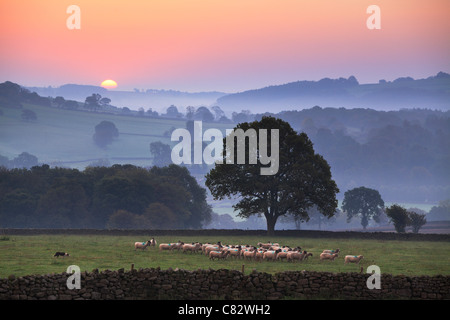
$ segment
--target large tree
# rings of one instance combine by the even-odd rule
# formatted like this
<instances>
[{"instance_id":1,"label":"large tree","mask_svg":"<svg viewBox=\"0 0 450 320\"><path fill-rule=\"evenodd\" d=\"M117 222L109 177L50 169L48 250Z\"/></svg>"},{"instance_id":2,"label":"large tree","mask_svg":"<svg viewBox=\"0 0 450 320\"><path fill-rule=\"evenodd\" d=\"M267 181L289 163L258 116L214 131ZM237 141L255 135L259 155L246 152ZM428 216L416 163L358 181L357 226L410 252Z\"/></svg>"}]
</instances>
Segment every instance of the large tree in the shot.
<instances>
[{"instance_id":1,"label":"large tree","mask_svg":"<svg viewBox=\"0 0 450 320\"><path fill-rule=\"evenodd\" d=\"M235 130L240 129L246 131L253 128L260 137L260 129L267 129L267 149L272 151L272 144L270 130L277 129L279 134L278 165L278 171L272 175L261 175L261 168L268 167L260 162L251 165L248 160L243 164L237 163L237 142L235 146L234 159L230 159L230 152L223 152L223 164L216 163L214 168L206 175L206 184L215 199L231 198L239 196L241 200L233 206L240 217L246 218L258 214L263 214L266 218L268 234L273 234L277 220L281 215L295 215L306 221L309 219L307 210L315 205L322 214L328 217L332 217L337 207L336 193L340 191L332 179L329 165L322 156L314 152L313 144L305 133L296 133L287 122L271 117L264 117L259 121L238 124ZM261 140L258 136L258 142L256 146L256 153L260 160L262 155L268 153L260 145ZM231 151L226 149L227 138L224 138L224 150ZM249 148L246 148L246 159L249 159ZM232 164L226 160L233 160Z\"/></svg>"},{"instance_id":2,"label":"large tree","mask_svg":"<svg viewBox=\"0 0 450 320\"><path fill-rule=\"evenodd\" d=\"M352 218L357 216L361 218L361 224L365 230L371 218L372 219L379 223L379 218L382 211L384 207L384 202L381 197L378 191L376 190L364 187L359 187L345 192L342 206L342 210L347 214L347 222L349 222Z\"/></svg>"}]
</instances>

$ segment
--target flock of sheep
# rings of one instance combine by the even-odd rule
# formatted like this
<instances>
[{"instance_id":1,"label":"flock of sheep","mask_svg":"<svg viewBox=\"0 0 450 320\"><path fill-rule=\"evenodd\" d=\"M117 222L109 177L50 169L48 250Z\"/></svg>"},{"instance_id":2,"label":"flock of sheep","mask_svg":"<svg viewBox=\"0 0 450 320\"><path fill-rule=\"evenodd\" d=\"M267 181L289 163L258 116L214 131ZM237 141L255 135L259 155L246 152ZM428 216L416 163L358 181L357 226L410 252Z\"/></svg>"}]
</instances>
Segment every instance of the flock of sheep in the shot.
<instances>
[{"instance_id":1,"label":"flock of sheep","mask_svg":"<svg viewBox=\"0 0 450 320\"><path fill-rule=\"evenodd\" d=\"M175 250L179 251L192 253L199 252L209 257L210 260L219 259L224 259L231 257L241 259L260 261L280 261L284 260L291 262L302 261L313 255L305 250L302 251L300 247L292 248L288 246L282 246L278 243L258 243L257 247L249 245L222 245L221 241L216 244L208 243L203 244L198 242L192 243L184 243L180 241L174 243L163 243L159 245L159 251L167 250L171 251ZM333 250L325 250L319 255L320 260L330 260L334 261L340 253L339 249ZM147 246L156 247L157 245L156 240L153 238L145 242L135 242L135 250L140 249L145 250ZM359 263L363 257L362 255L346 255L344 259L344 263Z\"/></svg>"}]
</instances>

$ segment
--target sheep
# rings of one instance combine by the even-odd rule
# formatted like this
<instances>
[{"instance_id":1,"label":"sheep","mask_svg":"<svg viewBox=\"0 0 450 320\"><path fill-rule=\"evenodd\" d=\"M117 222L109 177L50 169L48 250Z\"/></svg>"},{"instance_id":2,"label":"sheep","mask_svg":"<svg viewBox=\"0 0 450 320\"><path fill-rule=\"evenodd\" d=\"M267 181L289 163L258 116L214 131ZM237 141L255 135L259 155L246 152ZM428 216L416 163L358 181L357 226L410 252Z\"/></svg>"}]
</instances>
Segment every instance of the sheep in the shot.
<instances>
[{"instance_id":1,"label":"sheep","mask_svg":"<svg viewBox=\"0 0 450 320\"><path fill-rule=\"evenodd\" d=\"M286 257L287 261L301 261L306 259L310 256L312 256L312 253L308 253L305 249L303 252L297 251L292 251L288 252Z\"/></svg>"},{"instance_id":2,"label":"sheep","mask_svg":"<svg viewBox=\"0 0 450 320\"><path fill-rule=\"evenodd\" d=\"M212 251L216 250L220 250L222 249L222 245L210 245L206 247L204 251L205 255L209 256L209 253Z\"/></svg>"},{"instance_id":3,"label":"sheep","mask_svg":"<svg viewBox=\"0 0 450 320\"><path fill-rule=\"evenodd\" d=\"M240 258L241 254L241 246L239 245L236 247L232 247L227 249L227 252L228 250L230 256L237 258Z\"/></svg>"},{"instance_id":4,"label":"sheep","mask_svg":"<svg viewBox=\"0 0 450 320\"><path fill-rule=\"evenodd\" d=\"M258 246L263 248L266 249L270 249L271 246L279 246L279 243L264 243L258 242L257 246L258 244Z\"/></svg>"},{"instance_id":5,"label":"sheep","mask_svg":"<svg viewBox=\"0 0 450 320\"><path fill-rule=\"evenodd\" d=\"M256 259L257 249L256 247L252 247L251 249L245 249L245 252L244 250L243 255L244 259L249 260L247 259L253 260L251 259Z\"/></svg>"},{"instance_id":6,"label":"sheep","mask_svg":"<svg viewBox=\"0 0 450 320\"><path fill-rule=\"evenodd\" d=\"M255 250L251 251L249 250L244 252L244 259L248 260L252 260L256 259L256 256L257 250Z\"/></svg>"},{"instance_id":7,"label":"sheep","mask_svg":"<svg viewBox=\"0 0 450 320\"><path fill-rule=\"evenodd\" d=\"M134 247L135 245L135 250L140 249L145 250L147 246L149 246L151 243L149 239L147 242L135 242Z\"/></svg>"},{"instance_id":8,"label":"sheep","mask_svg":"<svg viewBox=\"0 0 450 320\"><path fill-rule=\"evenodd\" d=\"M346 255L344 260L344 264L346 264L350 262L351 263L355 263L359 264L362 259L363 259L363 256L361 255L358 256Z\"/></svg>"},{"instance_id":9,"label":"sheep","mask_svg":"<svg viewBox=\"0 0 450 320\"><path fill-rule=\"evenodd\" d=\"M157 243L155 239L153 237L150 241L150 246L156 247Z\"/></svg>"},{"instance_id":10,"label":"sheep","mask_svg":"<svg viewBox=\"0 0 450 320\"><path fill-rule=\"evenodd\" d=\"M303 260L303 258L306 253L306 251L300 252L302 251L291 251L286 254L286 259L289 263L289 261L299 261Z\"/></svg>"},{"instance_id":11,"label":"sheep","mask_svg":"<svg viewBox=\"0 0 450 320\"><path fill-rule=\"evenodd\" d=\"M281 246L277 245L273 245L271 246L270 246L269 250L276 250L281 249L283 251L289 251L294 250L288 246Z\"/></svg>"},{"instance_id":12,"label":"sheep","mask_svg":"<svg viewBox=\"0 0 450 320\"><path fill-rule=\"evenodd\" d=\"M205 243L203 244L202 245L202 252L205 253L205 248L214 244L209 243Z\"/></svg>"},{"instance_id":13,"label":"sheep","mask_svg":"<svg viewBox=\"0 0 450 320\"><path fill-rule=\"evenodd\" d=\"M276 258L278 253L281 252L281 249L277 249L279 250L272 251L268 251L264 252L263 257L264 260L270 260L275 261Z\"/></svg>"},{"instance_id":14,"label":"sheep","mask_svg":"<svg viewBox=\"0 0 450 320\"><path fill-rule=\"evenodd\" d=\"M307 260L309 256L313 256L313 254L311 253L306 253L304 257L303 256L303 260Z\"/></svg>"},{"instance_id":15,"label":"sheep","mask_svg":"<svg viewBox=\"0 0 450 320\"><path fill-rule=\"evenodd\" d=\"M334 261L334 259L338 257L338 254L334 253L336 254L325 253L321 253L320 256L320 260L330 260Z\"/></svg>"},{"instance_id":16,"label":"sheep","mask_svg":"<svg viewBox=\"0 0 450 320\"><path fill-rule=\"evenodd\" d=\"M264 252L266 252L266 250L264 249L259 249L255 251L257 252L256 253L254 259L260 262L261 262L264 257Z\"/></svg>"},{"instance_id":17,"label":"sheep","mask_svg":"<svg viewBox=\"0 0 450 320\"><path fill-rule=\"evenodd\" d=\"M179 250L184 243L180 241L176 243L166 243L160 244L159 249L160 251L164 250L168 250L173 251L171 250L177 249Z\"/></svg>"},{"instance_id":18,"label":"sheep","mask_svg":"<svg viewBox=\"0 0 450 320\"><path fill-rule=\"evenodd\" d=\"M202 251L205 255L209 255L209 252L212 250L218 250L223 248L222 243L220 241L216 243L218 244L210 244L208 243L202 246Z\"/></svg>"},{"instance_id":19,"label":"sheep","mask_svg":"<svg viewBox=\"0 0 450 320\"><path fill-rule=\"evenodd\" d=\"M292 251L290 250L286 250L278 249L282 251L278 252L277 257L276 255L276 260L288 259L287 258L287 254Z\"/></svg>"},{"instance_id":20,"label":"sheep","mask_svg":"<svg viewBox=\"0 0 450 320\"><path fill-rule=\"evenodd\" d=\"M182 247L183 253L187 252L187 251L191 252L195 252L201 250L202 246L202 244L197 242L198 243L187 244L183 244Z\"/></svg>"},{"instance_id":21,"label":"sheep","mask_svg":"<svg viewBox=\"0 0 450 320\"><path fill-rule=\"evenodd\" d=\"M214 258L220 259L224 259L228 256L229 252L230 251L210 251L209 255L210 259L210 260L214 260Z\"/></svg>"},{"instance_id":22,"label":"sheep","mask_svg":"<svg viewBox=\"0 0 450 320\"><path fill-rule=\"evenodd\" d=\"M340 249L338 248L334 250L323 250L323 253L330 253L328 254L340 253Z\"/></svg>"}]
</instances>

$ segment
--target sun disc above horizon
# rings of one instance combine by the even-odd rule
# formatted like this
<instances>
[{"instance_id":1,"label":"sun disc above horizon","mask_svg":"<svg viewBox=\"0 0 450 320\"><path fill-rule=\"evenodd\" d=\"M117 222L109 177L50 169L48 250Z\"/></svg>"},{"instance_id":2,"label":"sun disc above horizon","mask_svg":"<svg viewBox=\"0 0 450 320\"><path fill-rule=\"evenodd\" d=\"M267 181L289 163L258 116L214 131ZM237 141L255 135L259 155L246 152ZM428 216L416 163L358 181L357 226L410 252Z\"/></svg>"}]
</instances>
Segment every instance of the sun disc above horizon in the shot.
<instances>
[{"instance_id":1,"label":"sun disc above horizon","mask_svg":"<svg viewBox=\"0 0 450 320\"><path fill-rule=\"evenodd\" d=\"M117 87L117 85L116 81L109 79L105 80L101 83L101 85L102 87L108 89L113 89Z\"/></svg>"}]
</instances>

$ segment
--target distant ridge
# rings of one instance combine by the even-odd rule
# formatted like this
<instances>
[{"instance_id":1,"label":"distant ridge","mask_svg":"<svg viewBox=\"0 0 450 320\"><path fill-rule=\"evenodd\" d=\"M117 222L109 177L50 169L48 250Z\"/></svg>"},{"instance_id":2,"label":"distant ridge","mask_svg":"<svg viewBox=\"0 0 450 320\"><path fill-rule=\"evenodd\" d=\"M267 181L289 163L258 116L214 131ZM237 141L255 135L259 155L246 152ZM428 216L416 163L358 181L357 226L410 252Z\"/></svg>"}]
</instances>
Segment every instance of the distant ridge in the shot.
<instances>
[{"instance_id":1,"label":"distant ridge","mask_svg":"<svg viewBox=\"0 0 450 320\"><path fill-rule=\"evenodd\" d=\"M343 107L350 108L354 107L369 108L380 110L389 110L405 108L425 108L445 110L450 110L450 74L440 71L437 75L422 79L416 80L410 77L404 77L391 81L380 80L377 84L360 84L355 77L333 79L325 78L318 81L299 81L226 95L218 98L217 104L223 108L233 108L248 109L253 111L257 108L271 108L273 112L290 109L298 109L309 108L316 105L323 107Z\"/></svg>"},{"instance_id":2,"label":"distant ridge","mask_svg":"<svg viewBox=\"0 0 450 320\"><path fill-rule=\"evenodd\" d=\"M91 95L97 93L112 100L112 104L119 107L127 107L136 110L141 107L145 109L152 108L158 111L162 111L171 105L176 105L177 107L196 106L208 106L212 104L220 97L226 94L222 92L184 92L173 90L154 90L156 89L128 91L112 90L111 91L99 86L74 84L66 84L59 87L27 87L25 88L44 97L51 97L62 96L67 99L84 102L86 97Z\"/></svg>"}]
</instances>

